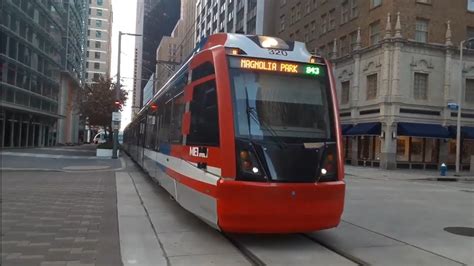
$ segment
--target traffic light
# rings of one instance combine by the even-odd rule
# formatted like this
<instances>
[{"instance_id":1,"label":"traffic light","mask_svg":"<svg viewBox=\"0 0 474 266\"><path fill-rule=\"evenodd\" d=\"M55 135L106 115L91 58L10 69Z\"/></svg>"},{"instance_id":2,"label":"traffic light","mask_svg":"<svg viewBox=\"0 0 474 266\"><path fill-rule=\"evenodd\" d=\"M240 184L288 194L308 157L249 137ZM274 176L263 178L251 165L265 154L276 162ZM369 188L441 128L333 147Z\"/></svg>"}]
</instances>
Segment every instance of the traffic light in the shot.
<instances>
[{"instance_id":1,"label":"traffic light","mask_svg":"<svg viewBox=\"0 0 474 266\"><path fill-rule=\"evenodd\" d=\"M117 110L120 110L121 109L122 103L118 100L117 99L114 103Z\"/></svg>"}]
</instances>

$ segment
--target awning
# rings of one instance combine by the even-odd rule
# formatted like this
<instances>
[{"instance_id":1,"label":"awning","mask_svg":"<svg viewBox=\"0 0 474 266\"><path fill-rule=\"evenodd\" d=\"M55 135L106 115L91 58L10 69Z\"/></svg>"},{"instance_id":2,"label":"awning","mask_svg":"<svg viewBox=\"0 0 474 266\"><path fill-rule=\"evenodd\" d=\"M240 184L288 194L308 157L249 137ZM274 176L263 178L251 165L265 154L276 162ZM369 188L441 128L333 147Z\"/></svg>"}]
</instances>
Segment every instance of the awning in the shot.
<instances>
[{"instance_id":1,"label":"awning","mask_svg":"<svg viewBox=\"0 0 474 266\"><path fill-rule=\"evenodd\" d=\"M433 138L449 138L450 134L447 128L437 124L431 124L411 123L407 123L401 122L403 123L398 123L397 130L397 135L404 136L424 137Z\"/></svg>"},{"instance_id":2,"label":"awning","mask_svg":"<svg viewBox=\"0 0 474 266\"><path fill-rule=\"evenodd\" d=\"M374 122L372 123L363 123L357 124L348 130L345 135L353 136L360 135L380 135L381 131L381 124L378 122Z\"/></svg>"},{"instance_id":3,"label":"awning","mask_svg":"<svg viewBox=\"0 0 474 266\"><path fill-rule=\"evenodd\" d=\"M467 139L474 139L474 127L461 127L461 130L462 138ZM451 138L456 138L457 127L455 126L449 126L449 131L451 134Z\"/></svg>"},{"instance_id":4,"label":"awning","mask_svg":"<svg viewBox=\"0 0 474 266\"><path fill-rule=\"evenodd\" d=\"M353 125L347 124L341 124L341 127L342 135L346 135L346 132L353 127Z\"/></svg>"}]
</instances>

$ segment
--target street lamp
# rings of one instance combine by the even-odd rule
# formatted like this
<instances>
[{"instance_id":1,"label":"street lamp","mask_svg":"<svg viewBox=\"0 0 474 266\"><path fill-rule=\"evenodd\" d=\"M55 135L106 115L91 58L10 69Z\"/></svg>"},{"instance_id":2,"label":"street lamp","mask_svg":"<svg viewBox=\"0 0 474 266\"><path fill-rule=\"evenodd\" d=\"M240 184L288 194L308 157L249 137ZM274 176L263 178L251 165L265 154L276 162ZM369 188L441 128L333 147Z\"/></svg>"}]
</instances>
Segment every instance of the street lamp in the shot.
<instances>
[{"instance_id":1,"label":"street lamp","mask_svg":"<svg viewBox=\"0 0 474 266\"><path fill-rule=\"evenodd\" d=\"M120 76L121 56L121 41L122 35L135 36L141 36L143 35L130 33L125 33L119 30L118 54L117 71L116 93L116 101L120 101L120 81L121 77ZM118 125L114 125L113 134L113 148L112 157L113 159L117 159L118 138ZM120 111L118 106L116 112ZM112 123L120 123L115 121Z\"/></svg>"},{"instance_id":2,"label":"street lamp","mask_svg":"<svg viewBox=\"0 0 474 266\"><path fill-rule=\"evenodd\" d=\"M458 92L458 108L457 119L456 142L456 174L459 174L460 170L460 157L461 149L460 145L461 139L461 124L462 102L462 98L464 87L464 77L463 56L463 52L464 48L471 49L474 45L474 38L469 38L471 39L464 40L460 42L460 57L461 77L461 81L460 88Z\"/></svg>"}]
</instances>

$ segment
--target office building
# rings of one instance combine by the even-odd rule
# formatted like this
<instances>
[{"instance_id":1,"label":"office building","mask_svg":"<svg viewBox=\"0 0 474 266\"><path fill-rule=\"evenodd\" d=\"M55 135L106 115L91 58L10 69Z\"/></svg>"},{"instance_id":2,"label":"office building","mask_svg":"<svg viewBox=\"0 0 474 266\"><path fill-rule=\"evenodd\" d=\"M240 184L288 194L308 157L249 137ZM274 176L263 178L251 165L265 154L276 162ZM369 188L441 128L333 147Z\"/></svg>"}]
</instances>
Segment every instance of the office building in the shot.
<instances>
[{"instance_id":1,"label":"office building","mask_svg":"<svg viewBox=\"0 0 474 266\"><path fill-rule=\"evenodd\" d=\"M156 65L156 50L160 43L162 37L171 33L179 18L180 6L180 1L174 0L137 0L137 16L136 33L143 35L136 38L134 81L134 85L132 113L133 118L143 105L143 89L155 71Z\"/></svg>"},{"instance_id":2,"label":"office building","mask_svg":"<svg viewBox=\"0 0 474 266\"><path fill-rule=\"evenodd\" d=\"M412 0L408 1L386 0L339 0L335 1L321 0L302 1L294 0L279 0L275 7L275 16L279 18L275 25L278 35L285 39L303 41L308 44L309 49L331 59L337 83L341 117L345 139L345 154L347 162L356 165L368 165L390 169L396 168L435 169L442 163L447 163L450 168L454 168L456 145L455 138L457 110L448 109L448 104L458 102L458 94L461 86L465 87L462 97L462 163L464 169L468 169L470 156L474 155L474 51L464 50L464 61L461 67L459 45L461 41L474 36L474 7L471 1Z\"/></svg>"},{"instance_id":3,"label":"office building","mask_svg":"<svg viewBox=\"0 0 474 266\"><path fill-rule=\"evenodd\" d=\"M89 83L101 76L108 78L110 77L111 69L111 38L113 17L111 0L90 0L88 18L87 44L86 57L86 82Z\"/></svg>"},{"instance_id":4,"label":"office building","mask_svg":"<svg viewBox=\"0 0 474 266\"><path fill-rule=\"evenodd\" d=\"M2 2L0 13L0 86L1 96L0 127L0 147L19 147L48 146L60 143L77 143L79 138L79 130L78 93L84 81L84 51L88 2L84 1L69 2L65 0L49 1L7 0Z\"/></svg>"},{"instance_id":5,"label":"office building","mask_svg":"<svg viewBox=\"0 0 474 266\"><path fill-rule=\"evenodd\" d=\"M171 76L183 61L190 56L194 48L194 41L196 0L187 0L181 2L180 18L177 23L170 36L164 36L161 41L156 52L156 81L155 90L158 90Z\"/></svg>"},{"instance_id":6,"label":"office building","mask_svg":"<svg viewBox=\"0 0 474 266\"><path fill-rule=\"evenodd\" d=\"M274 32L274 17L273 13L274 0L198 0L196 4L196 27L195 36L196 44L199 44L205 37L218 32L241 33L245 34L272 35Z\"/></svg>"}]
</instances>

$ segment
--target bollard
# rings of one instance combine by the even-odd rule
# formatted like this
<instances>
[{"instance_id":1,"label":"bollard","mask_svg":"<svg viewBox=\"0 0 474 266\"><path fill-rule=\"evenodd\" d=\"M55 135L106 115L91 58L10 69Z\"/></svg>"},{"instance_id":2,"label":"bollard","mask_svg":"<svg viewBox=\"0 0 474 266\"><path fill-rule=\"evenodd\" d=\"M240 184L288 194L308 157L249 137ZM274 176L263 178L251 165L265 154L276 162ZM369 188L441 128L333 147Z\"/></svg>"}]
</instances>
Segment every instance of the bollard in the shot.
<instances>
[{"instance_id":1,"label":"bollard","mask_svg":"<svg viewBox=\"0 0 474 266\"><path fill-rule=\"evenodd\" d=\"M440 167L440 175L442 176L446 176L447 171L447 167L445 163L442 163Z\"/></svg>"}]
</instances>

